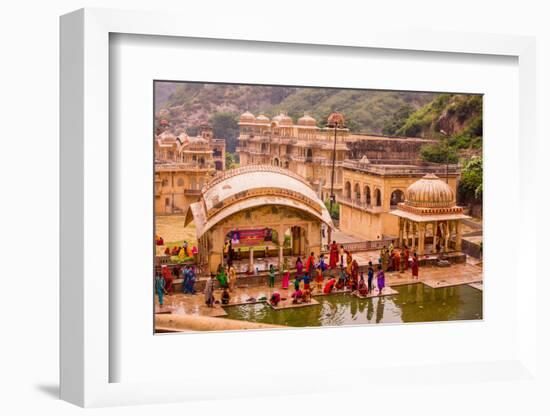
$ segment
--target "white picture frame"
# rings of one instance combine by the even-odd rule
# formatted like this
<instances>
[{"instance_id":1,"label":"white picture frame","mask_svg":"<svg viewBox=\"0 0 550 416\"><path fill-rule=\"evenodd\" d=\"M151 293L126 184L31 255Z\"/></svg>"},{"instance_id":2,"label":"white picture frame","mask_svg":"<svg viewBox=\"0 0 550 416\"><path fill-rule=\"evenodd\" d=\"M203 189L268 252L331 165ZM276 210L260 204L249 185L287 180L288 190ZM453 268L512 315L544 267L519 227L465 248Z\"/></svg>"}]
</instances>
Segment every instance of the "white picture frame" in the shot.
<instances>
[{"instance_id":1,"label":"white picture frame","mask_svg":"<svg viewBox=\"0 0 550 416\"><path fill-rule=\"evenodd\" d=\"M537 273L529 243L536 240L536 217L530 213L529 206L534 204L534 183L528 179L535 174L536 131L535 90L535 39L527 37L465 33L434 33L428 30L411 32L386 24L383 29L343 27L337 32L327 32L324 26L313 26L306 31L291 26L282 31L275 25L265 21L261 26L248 27L246 35L233 30L240 25L234 21L205 26L200 20L186 19L178 14L98 9L83 9L61 17L61 213L60 217L61 263L61 340L61 398L82 407L178 401L213 398L207 378L182 379L178 382L113 382L110 367L118 358L110 348L110 251L110 171L113 167L109 155L109 87L109 36L115 33L156 36L217 39L288 44L315 45L393 50L424 51L445 54L498 55L517 57L519 70L518 137L522 139L519 151L519 226L522 230L516 252L515 266L522 264L522 282L535 289ZM440 366L420 365L416 369L382 368L383 373L403 377L405 384L440 382L439 372L445 368L458 380L469 380L474 373L473 383L485 379L536 380L536 295L534 290L517 296L517 320L525 324L517 327L515 353L506 360L465 363L441 362ZM240 380L242 392L229 389L215 397L234 397L270 394L270 389L285 382L285 374L265 372L272 378L265 384ZM296 377L309 387L299 390L303 394L318 391L320 385L310 378ZM331 369L355 380L358 375L351 369Z\"/></svg>"}]
</instances>

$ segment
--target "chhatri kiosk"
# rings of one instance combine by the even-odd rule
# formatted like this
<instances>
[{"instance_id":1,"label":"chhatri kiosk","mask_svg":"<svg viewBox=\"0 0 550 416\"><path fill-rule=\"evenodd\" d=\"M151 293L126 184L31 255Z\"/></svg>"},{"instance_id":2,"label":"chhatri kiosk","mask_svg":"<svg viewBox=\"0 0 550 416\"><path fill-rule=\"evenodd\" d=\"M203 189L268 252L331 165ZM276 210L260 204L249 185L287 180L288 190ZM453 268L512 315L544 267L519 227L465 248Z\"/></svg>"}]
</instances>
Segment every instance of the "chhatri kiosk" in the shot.
<instances>
[{"instance_id":1,"label":"chhatri kiosk","mask_svg":"<svg viewBox=\"0 0 550 416\"><path fill-rule=\"evenodd\" d=\"M224 259L224 244L231 240L233 249L238 253L240 261L247 262L248 270L253 271L256 257L263 255L271 257L275 254L274 265L281 266L284 256L305 256L311 252L319 256L323 243L323 239L334 226L328 211L323 203L305 179L287 169L266 165L249 165L222 172L211 180L202 190L199 201L190 205L185 218L185 225L194 221L199 248L198 262L204 272L215 272Z\"/></svg>"},{"instance_id":2,"label":"chhatri kiosk","mask_svg":"<svg viewBox=\"0 0 550 416\"><path fill-rule=\"evenodd\" d=\"M399 225L399 233L398 242L401 247L404 243L419 255L443 253L454 251L461 251L462 231L462 219L471 218L463 214L463 208L456 205L455 194L449 185L433 174L427 174L421 179L410 185L405 191L405 201L398 204L398 208L389 213L398 217ZM426 245L427 241L431 242L430 251ZM454 247L450 247L454 241Z\"/></svg>"}]
</instances>

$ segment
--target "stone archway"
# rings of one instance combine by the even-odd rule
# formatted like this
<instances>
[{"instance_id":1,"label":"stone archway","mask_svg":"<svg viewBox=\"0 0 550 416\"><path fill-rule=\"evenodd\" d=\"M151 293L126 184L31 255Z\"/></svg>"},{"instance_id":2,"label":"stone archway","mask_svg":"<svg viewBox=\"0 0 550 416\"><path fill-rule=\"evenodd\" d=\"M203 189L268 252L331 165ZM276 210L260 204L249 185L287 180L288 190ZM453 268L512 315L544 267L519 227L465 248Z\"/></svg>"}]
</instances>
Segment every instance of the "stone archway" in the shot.
<instances>
[{"instance_id":1,"label":"stone archway","mask_svg":"<svg viewBox=\"0 0 550 416\"><path fill-rule=\"evenodd\" d=\"M289 228L285 232L285 237L289 232L290 240L290 254L294 257L300 256L303 258L306 254L307 247L306 246L306 230L304 227L296 225Z\"/></svg>"}]
</instances>

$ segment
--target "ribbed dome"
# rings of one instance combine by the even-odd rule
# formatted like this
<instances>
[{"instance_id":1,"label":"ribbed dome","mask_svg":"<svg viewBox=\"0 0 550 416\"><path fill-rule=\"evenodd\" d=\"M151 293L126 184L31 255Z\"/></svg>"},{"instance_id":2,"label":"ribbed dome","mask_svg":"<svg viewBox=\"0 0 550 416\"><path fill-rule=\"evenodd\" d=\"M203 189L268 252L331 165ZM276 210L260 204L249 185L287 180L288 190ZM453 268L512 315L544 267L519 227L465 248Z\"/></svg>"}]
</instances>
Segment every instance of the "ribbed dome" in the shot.
<instances>
[{"instance_id":1,"label":"ribbed dome","mask_svg":"<svg viewBox=\"0 0 550 416\"><path fill-rule=\"evenodd\" d=\"M316 126L316 120L312 117L306 114L304 116L298 119L298 125L305 126Z\"/></svg>"},{"instance_id":2,"label":"ribbed dome","mask_svg":"<svg viewBox=\"0 0 550 416\"><path fill-rule=\"evenodd\" d=\"M240 122L243 123L254 123L256 122L256 118L251 112L247 111L240 115Z\"/></svg>"},{"instance_id":3,"label":"ribbed dome","mask_svg":"<svg viewBox=\"0 0 550 416\"><path fill-rule=\"evenodd\" d=\"M256 123L259 124L269 124L270 121L269 118L262 114L261 114L256 117Z\"/></svg>"},{"instance_id":4,"label":"ribbed dome","mask_svg":"<svg viewBox=\"0 0 550 416\"><path fill-rule=\"evenodd\" d=\"M277 121L279 125L284 126L292 126L293 124L292 118L282 113L272 119L276 121Z\"/></svg>"},{"instance_id":5,"label":"ribbed dome","mask_svg":"<svg viewBox=\"0 0 550 416\"><path fill-rule=\"evenodd\" d=\"M421 179L415 182L408 187L405 193L405 204L410 206L417 207L431 208L450 207L455 206L455 201L454 194L449 185L433 174L427 174Z\"/></svg>"}]
</instances>

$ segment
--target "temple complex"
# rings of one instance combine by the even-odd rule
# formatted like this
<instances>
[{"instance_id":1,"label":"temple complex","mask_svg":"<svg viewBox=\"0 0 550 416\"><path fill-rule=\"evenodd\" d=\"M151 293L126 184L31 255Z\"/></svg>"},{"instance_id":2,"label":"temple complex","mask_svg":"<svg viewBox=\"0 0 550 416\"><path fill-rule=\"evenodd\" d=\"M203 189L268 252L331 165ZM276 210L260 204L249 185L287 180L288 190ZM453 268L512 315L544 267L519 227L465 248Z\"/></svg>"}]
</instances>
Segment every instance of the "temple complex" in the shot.
<instances>
[{"instance_id":1,"label":"temple complex","mask_svg":"<svg viewBox=\"0 0 550 416\"><path fill-rule=\"evenodd\" d=\"M456 190L460 169L458 165L444 165L418 161L414 164L403 161L380 159L382 160L371 160L364 156L359 160L347 160L342 164L344 189L342 194L336 198L340 206L339 227L341 231L369 240L379 240L386 237L397 237L399 230L397 218L390 214L398 208L398 204L405 200L405 190L411 185L428 173L435 174L447 180L449 188Z\"/></svg>"},{"instance_id":2,"label":"temple complex","mask_svg":"<svg viewBox=\"0 0 550 416\"><path fill-rule=\"evenodd\" d=\"M214 139L212 129L208 126L201 126L198 136L190 137L184 131L178 132L171 129L169 123L165 120L161 120L159 129L155 137L154 147L155 159L155 214L169 214L184 213L190 204L198 199L202 187L219 171L225 170L225 139Z\"/></svg>"},{"instance_id":3,"label":"temple complex","mask_svg":"<svg viewBox=\"0 0 550 416\"><path fill-rule=\"evenodd\" d=\"M341 195L343 190L344 160L349 159L359 159L364 156L370 159L387 159L410 163L419 161L419 151L421 146L433 141L425 139L381 136L360 134L352 134L346 126L343 115L339 113L332 113L325 127L319 127L317 120L306 114L294 123L291 117L284 114L279 114L271 119L261 114L257 116L247 111L241 115L239 120L240 132L237 149L241 166L250 165L265 164L287 168L306 179L322 200L329 199L332 182L335 195ZM335 169L333 181L332 176L333 155Z\"/></svg>"},{"instance_id":4,"label":"temple complex","mask_svg":"<svg viewBox=\"0 0 550 416\"><path fill-rule=\"evenodd\" d=\"M450 186L431 172L408 187L405 193L405 201L398 203L397 209L389 213L398 218L398 245L405 244L420 255L428 254L445 253L452 251L461 251L462 235L462 220L470 217L463 214L463 208L456 205L455 193ZM429 251L426 245L429 237L431 241L431 248Z\"/></svg>"},{"instance_id":5,"label":"temple complex","mask_svg":"<svg viewBox=\"0 0 550 416\"><path fill-rule=\"evenodd\" d=\"M266 165L261 166L246 166L226 171L213 179L203 188L198 202L191 204L185 219L185 223L195 222L199 253L198 264L202 270L213 272L224 262L224 243L230 240L238 259L247 262L249 270L252 273L256 256L275 257L275 266L281 267L284 256L304 256L312 252L318 256L327 241L323 241L323 229L335 227L324 204L310 186L303 178L287 169Z\"/></svg>"}]
</instances>

